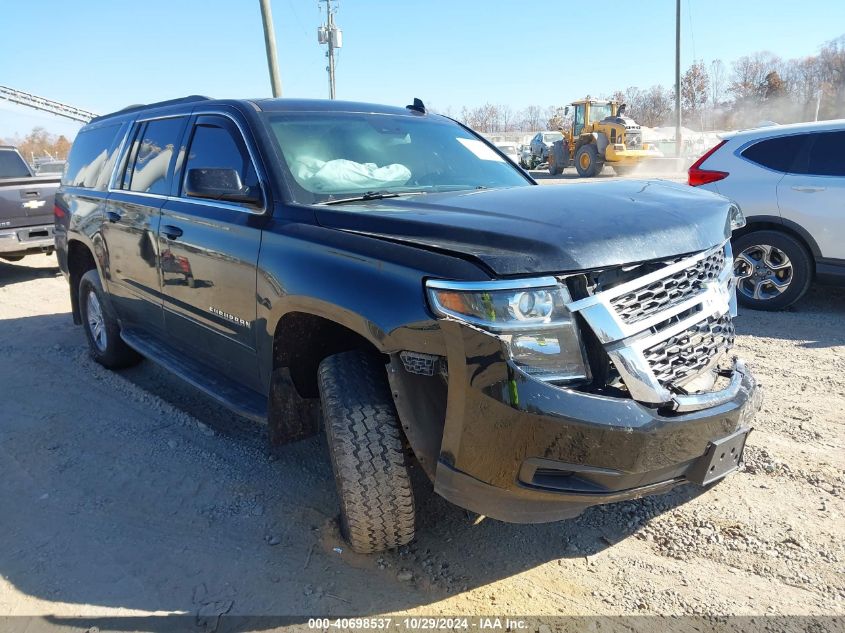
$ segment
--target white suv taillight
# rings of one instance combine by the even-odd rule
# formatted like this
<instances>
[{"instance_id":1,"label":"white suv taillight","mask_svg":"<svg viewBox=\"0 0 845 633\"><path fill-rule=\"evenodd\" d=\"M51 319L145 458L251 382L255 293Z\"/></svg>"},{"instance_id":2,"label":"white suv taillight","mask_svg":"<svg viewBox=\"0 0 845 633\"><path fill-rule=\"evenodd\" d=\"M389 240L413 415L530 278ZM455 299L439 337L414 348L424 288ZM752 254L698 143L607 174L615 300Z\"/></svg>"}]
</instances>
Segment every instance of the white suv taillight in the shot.
<instances>
[{"instance_id":1,"label":"white suv taillight","mask_svg":"<svg viewBox=\"0 0 845 633\"><path fill-rule=\"evenodd\" d=\"M722 180L728 176L729 172L701 169L702 163L708 159L712 154L726 143L726 141L721 141L698 159L688 170L688 184L692 186L698 186Z\"/></svg>"}]
</instances>

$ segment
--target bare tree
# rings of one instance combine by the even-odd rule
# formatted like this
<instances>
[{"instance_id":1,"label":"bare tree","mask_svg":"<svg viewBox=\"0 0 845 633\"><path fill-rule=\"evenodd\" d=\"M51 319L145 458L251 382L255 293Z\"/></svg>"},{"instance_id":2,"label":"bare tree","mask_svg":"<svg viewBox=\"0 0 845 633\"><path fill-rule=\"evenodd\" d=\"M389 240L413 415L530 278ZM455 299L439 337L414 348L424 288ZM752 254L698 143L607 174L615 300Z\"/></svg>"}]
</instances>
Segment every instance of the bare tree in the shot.
<instances>
[{"instance_id":1,"label":"bare tree","mask_svg":"<svg viewBox=\"0 0 845 633\"><path fill-rule=\"evenodd\" d=\"M543 124L543 108L537 105L529 105L522 113L521 117L523 122L522 127L526 130L535 131L540 129Z\"/></svg>"},{"instance_id":2,"label":"bare tree","mask_svg":"<svg viewBox=\"0 0 845 633\"><path fill-rule=\"evenodd\" d=\"M681 81L681 98L682 108L686 116L698 120L700 127L704 129L704 107L708 100L709 90L709 78L707 69L703 62L699 61L692 64L683 75Z\"/></svg>"},{"instance_id":3,"label":"bare tree","mask_svg":"<svg viewBox=\"0 0 845 633\"><path fill-rule=\"evenodd\" d=\"M709 75L710 83L710 105L713 110L717 109L721 104L724 97L726 74L725 64L720 59L716 59L711 62Z\"/></svg>"},{"instance_id":4,"label":"bare tree","mask_svg":"<svg viewBox=\"0 0 845 633\"><path fill-rule=\"evenodd\" d=\"M654 127L659 126L667 122L674 108L674 97L672 92L661 85L654 85L644 95L642 106L640 123L650 127Z\"/></svg>"}]
</instances>

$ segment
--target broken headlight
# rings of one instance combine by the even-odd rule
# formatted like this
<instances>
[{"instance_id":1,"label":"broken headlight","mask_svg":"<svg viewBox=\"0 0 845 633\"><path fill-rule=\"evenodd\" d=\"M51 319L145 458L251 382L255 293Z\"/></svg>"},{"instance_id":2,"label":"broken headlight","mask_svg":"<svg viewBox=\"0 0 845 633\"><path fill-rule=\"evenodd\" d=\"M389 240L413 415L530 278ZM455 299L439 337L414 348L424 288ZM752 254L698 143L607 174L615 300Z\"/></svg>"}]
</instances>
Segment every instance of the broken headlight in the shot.
<instances>
[{"instance_id":1,"label":"broken headlight","mask_svg":"<svg viewBox=\"0 0 845 633\"><path fill-rule=\"evenodd\" d=\"M550 382L568 382L589 379L589 373L577 325L573 316L566 307L570 299L568 289L551 276L537 279L486 282L457 282L430 280L425 284L431 309L439 316L454 319L487 331L502 340L513 363L527 374L539 380Z\"/></svg>"}]
</instances>

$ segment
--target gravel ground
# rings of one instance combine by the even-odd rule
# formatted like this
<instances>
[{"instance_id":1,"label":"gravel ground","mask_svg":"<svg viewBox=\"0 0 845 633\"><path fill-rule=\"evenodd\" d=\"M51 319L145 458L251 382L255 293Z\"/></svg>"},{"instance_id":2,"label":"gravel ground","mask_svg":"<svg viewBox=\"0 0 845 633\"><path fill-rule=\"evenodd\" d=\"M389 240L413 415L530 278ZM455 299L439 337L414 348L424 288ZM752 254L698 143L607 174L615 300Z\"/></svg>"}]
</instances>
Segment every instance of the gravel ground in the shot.
<instances>
[{"instance_id":1,"label":"gravel ground","mask_svg":"<svg viewBox=\"0 0 845 633\"><path fill-rule=\"evenodd\" d=\"M430 494L421 493L418 538L411 546L379 556L355 556L337 536L337 499L322 437L269 451L263 429L234 416L149 362L115 374L89 360L82 331L72 325L66 285L52 258L37 256L12 265L0 262L0 403L0 615L116 615L170 613L193 614L199 623L213 622L218 614L580 614L845 614L845 550L842 537L845 489L842 410L845 400L845 291L816 288L794 310L777 314L743 312L738 320L738 349L766 387L766 399L748 444L746 468L708 491L681 487L666 495L592 509L574 521L521 527L474 517Z\"/></svg>"}]
</instances>

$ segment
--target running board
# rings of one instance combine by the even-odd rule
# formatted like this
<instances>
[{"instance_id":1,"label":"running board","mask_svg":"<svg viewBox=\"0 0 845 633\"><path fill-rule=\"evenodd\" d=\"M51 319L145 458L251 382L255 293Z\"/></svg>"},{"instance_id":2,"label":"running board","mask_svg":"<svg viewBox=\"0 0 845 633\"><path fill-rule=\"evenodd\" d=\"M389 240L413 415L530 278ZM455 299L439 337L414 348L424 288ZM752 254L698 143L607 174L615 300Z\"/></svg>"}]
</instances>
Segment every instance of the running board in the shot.
<instances>
[{"instance_id":1,"label":"running board","mask_svg":"<svg viewBox=\"0 0 845 633\"><path fill-rule=\"evenodd\" d=\"M143 356L160 365L191 385L213 398L235 413L249 419L267 424L267 398L251 389L210 371L205 365L186 356L181 355L147 335L125 330L121 332L121 337L127 345Z\"/></svg>"}]
</instances>

